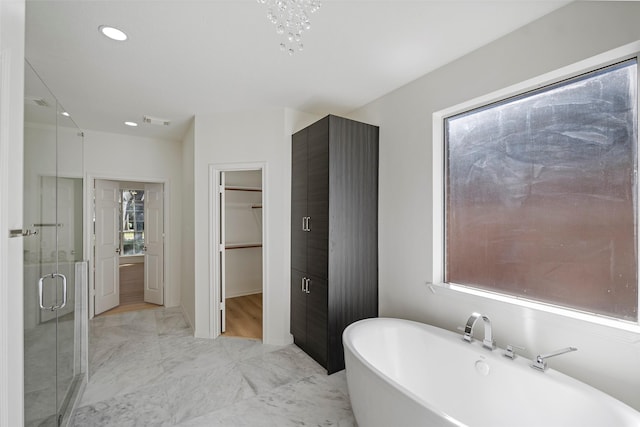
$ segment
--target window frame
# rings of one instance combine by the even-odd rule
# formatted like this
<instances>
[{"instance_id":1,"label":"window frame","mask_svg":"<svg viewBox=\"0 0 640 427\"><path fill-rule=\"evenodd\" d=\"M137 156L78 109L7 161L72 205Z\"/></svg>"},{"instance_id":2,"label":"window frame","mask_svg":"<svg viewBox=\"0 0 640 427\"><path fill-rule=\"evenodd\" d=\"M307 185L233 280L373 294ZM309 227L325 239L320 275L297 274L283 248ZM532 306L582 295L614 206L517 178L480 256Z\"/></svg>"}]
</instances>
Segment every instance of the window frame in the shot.
<instances>
[{"instance_id":1,"label":"window frame","mask_svg":"<svg viewBox=\"0 0 640 427\"><path fill-rule=\"evenodd\" d=\"M433 202L432 219L432 272L430 284L443 287L455 291L564 316L630 331L640 333L640 317L634 322L563 306L527 299L523 297L505 294L499 292L445 282L446 228L446 160L445 119L478 108L500 102L542 89L547 86L627 60L635 58L640 68L640 41L638 41L547 73L434 113L432 117L432 198ZM636 94L638 115L640 116L640 95ZM640 141L638 141L637 160L640 165ZM640 217L640 202L636 200L637 213ZM636 239L636 247L640 248L640 233ZM640 91L640 70L639 72L637 90ZM637 270L640 270L640 259L637 259ZM638 292L638 305L640 308L640 292ZM640 280L635 284L640 290ZM640 278L640 271L636 272Z\"/></svg>"}]
</instances>

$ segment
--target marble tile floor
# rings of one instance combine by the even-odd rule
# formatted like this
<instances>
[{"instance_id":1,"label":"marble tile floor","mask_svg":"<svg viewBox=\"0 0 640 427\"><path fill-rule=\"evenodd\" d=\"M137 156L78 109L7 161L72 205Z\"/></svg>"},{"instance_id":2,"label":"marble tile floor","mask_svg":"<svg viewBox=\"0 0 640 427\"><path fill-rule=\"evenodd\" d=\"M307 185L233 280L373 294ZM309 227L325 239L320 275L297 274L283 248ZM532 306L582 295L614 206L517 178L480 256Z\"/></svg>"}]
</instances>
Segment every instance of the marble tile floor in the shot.
<instances>
[{"instance_id":1,"label":"marble tile floor","mask_svg":"<svg viewBox=\"0 0 640 427\"><path fill-rule=\"evenodd\" d=\"M72 382L74 373L74 358L73 349L74 319L73 314L67 314L56 321L56 319L41 323L34 327L24 331L24 359L25 367L24 372L25 426L29 427L34 426L56 426L56 389L60 397L64 396Z\"/></svg>"},{"instance_id":2,"label":"marble tile floor","mask_svg":"<svg viewBox=\"0 0 640 427\"><path fill-rule=\"evenodd\" d=\"M96 318L90 323L89 358L90 378L71 425L80 427L101 426L198 426L252 427L271 426L327 426L356 427L350 404L344 370L327 377L326 371L296 346L269 346L253 339L222 337L215 340L195 339L179 308L159 308L154 310L137 311Z\"/></svg>"}]
</instances>

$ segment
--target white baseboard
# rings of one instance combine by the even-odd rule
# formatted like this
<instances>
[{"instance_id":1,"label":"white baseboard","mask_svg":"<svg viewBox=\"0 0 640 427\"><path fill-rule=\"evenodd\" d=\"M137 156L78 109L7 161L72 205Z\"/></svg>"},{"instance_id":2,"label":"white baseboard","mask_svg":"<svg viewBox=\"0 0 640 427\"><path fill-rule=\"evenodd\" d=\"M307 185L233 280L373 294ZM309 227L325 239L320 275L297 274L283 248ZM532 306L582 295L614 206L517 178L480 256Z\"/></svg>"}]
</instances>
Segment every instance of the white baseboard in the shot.
<instances>
[{"instance_id":1,"label":"white baseboard","mask_svg":"<svg viewBox=\"0 0 640 427\"><path fill-rule=\"evenodd\" d=\"M257 289L256 289L243 292L238 292L226 293L226 298L232 298L250 295L261 293L263 292L261 288Z\"/></svg>"}]
</instances>

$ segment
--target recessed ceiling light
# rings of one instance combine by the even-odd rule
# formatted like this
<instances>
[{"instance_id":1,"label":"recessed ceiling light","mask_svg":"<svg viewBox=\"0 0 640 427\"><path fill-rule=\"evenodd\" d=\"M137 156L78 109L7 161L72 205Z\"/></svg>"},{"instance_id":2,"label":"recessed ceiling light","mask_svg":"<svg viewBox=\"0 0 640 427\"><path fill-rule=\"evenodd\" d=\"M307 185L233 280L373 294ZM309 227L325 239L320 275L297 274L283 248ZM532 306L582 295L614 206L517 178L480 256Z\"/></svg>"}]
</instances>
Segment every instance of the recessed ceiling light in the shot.
<instances>
[{"instance_id":1,"label":"recessed ceiling light","mask_svg":"<svg viewBox=\"0 0 640 427\"><path fill-rule=\"evenodd\" d=\"M135 122L127 121L125 121L124 124L131 127L136 127L139 125Z\"/></svg>"},{"instance_id":2,"label":"recessed ceiling light","mask_svg":"<svg viewBox=\"0 0 640 427\"><path fill-rule=\"evenodd\" d=\"M125 41L128 37L123 31L111 26L102 25L97 29L104 35L109 38L113 40L120 41Z\"/></svg>"}]
</instances>

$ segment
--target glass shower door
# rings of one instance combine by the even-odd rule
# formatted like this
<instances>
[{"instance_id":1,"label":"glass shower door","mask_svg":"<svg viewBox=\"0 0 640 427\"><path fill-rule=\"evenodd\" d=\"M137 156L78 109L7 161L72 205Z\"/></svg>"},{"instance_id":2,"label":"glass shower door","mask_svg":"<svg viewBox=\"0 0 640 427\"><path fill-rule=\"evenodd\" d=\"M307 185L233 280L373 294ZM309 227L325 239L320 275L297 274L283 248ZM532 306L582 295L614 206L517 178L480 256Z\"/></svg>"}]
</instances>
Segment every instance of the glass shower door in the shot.
<instances>
[{"instance_id":1,"label":"glass shower door","mask_svg":"<svg viewBox=\"0 0 640 427\"><path fill-rule=\"evenodd\" d=\"M61 424L81 373L80 365L79 324L76 320L76 291L75 262L82 258L82 138L73 122L67 117L58 102L28 63L25 67L24 193L24 226L26 231L24 239L24 385L25 425L52 426L57 427Z\"/></svg>"}]
</instances>

